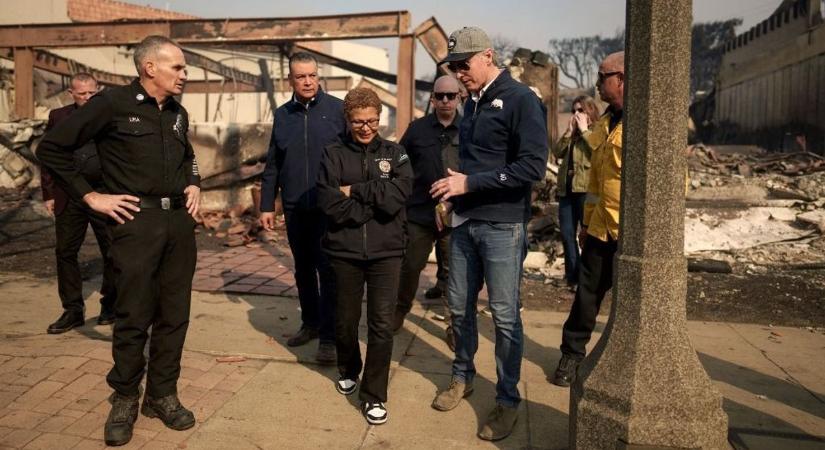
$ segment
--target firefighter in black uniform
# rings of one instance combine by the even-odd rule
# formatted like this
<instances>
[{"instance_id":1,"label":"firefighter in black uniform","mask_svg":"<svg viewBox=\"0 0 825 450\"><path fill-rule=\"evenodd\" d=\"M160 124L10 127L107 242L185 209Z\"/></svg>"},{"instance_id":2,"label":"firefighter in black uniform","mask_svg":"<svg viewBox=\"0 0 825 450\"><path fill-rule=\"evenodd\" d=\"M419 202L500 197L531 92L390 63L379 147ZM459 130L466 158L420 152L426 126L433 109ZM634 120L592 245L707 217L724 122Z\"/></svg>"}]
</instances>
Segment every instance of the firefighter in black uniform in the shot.
<instances>
[{"instance_id":1,"label":"firefighter in black uniform","mask_svg":"<svg viewBox=\"0 0 825 450\"><path fill-rule=\"evenodd\" d=\"M60 124L42 140L38 152L39 159L74 189L92 209L110 217L111 255L115 270L118 296L115 306L116 317L113 335L113 366L106 379L114 391L111 398L112 408L104 428L105 443L109 445L124 445L131 439L139 403L139 387L146 363L143 352L152 327L146 388L141 411L146 417L159 417L167 427L177 430L188 429L195 424L194 414L179 403L177 392L181 356L189 320L192 281L196 260L196 249L193 218L199 207L200 179L193 149L187 138L188 112L172 97L182 93L186 77L185 58L177 44L165 37L149 36L135 48L134 57L139 77L129 85L107 90L91 98L86 105ZM74 167L72 152L91 140L97 144L107 194L95 192Z\"/></svg>"}]
</instances>

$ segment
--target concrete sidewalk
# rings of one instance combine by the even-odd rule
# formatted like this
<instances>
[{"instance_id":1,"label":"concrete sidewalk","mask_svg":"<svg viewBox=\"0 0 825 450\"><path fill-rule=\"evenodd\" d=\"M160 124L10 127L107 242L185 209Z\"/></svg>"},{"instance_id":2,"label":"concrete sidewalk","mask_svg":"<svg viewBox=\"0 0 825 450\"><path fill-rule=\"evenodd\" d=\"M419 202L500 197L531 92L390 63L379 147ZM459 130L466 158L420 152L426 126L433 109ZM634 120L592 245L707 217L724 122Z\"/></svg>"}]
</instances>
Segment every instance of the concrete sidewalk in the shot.
<instances>
[{"instance_id":1,"label":"concrete sidewalk","mask_svg":"<svg viewBox=\"0 0 825 450\"><path fill-rule=\"evenodd\" d=\"M444 324L433 317L428 305L416 305L403 330L396 338L389 390L389 422L384 426L369 427L358 412L356 396L344 397L334 391L335 368L318 366L313 361L315 343L296 349L285 347L286 339L300 324L296 298L247 294L194 292L191 318L179 388L182 401L196 412L198 426L182 433L166 429L158 420L139 417L133 442L124 448L241 448L566 448L569 391L547 383L546 378L556 366L563 313L524 310L525 348L520 389L524 400L515 433L501 442L487 443L475 438L479 425L493 404L495 378L492 319L479 315L480 343L477 360L476 392L452 412L438 412L428 406L437 390L449 383L451 356L443 340ZM111 365L110 327L93 326L98 309L96 292L89 295L86 326L58 336L47 335L44 328L61 313L54 282L0 275L0 442L0 448L102 448L102 429L109 406L106 398L110 392L104 378ZM690 333L700 359L725 398L724 407L730 418L731 440L735 447L757 449L825 449L825 335L803 329L734 324L691 322ZM224 356L244 356L243 362L218 362Z\"/></svg>"}]
</instances>

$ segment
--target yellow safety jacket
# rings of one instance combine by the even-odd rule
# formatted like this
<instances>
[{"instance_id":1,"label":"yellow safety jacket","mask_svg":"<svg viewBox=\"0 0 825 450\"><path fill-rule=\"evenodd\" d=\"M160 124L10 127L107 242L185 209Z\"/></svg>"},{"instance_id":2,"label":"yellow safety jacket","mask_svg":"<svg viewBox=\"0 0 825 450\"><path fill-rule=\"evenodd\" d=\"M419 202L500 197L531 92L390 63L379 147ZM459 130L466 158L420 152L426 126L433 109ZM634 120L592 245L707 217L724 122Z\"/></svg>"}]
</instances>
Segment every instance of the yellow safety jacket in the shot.
<instances>
[{"instance_id":1,"label":"yellow safety jacket","mask_svg":"<svg viewBox=\"0 0 825 450\"><path fill-rule=\"evenodd\" d=\"M587 234L607 243L609 235L613 240L618 240L620 207L622 152L622 122L618 123L611 132L609 126L612 113L609 109L591 129L593 131L582 134L592 149L590 178L585 202L583 223L587 228Z\"/></svg>"}]
</instances>

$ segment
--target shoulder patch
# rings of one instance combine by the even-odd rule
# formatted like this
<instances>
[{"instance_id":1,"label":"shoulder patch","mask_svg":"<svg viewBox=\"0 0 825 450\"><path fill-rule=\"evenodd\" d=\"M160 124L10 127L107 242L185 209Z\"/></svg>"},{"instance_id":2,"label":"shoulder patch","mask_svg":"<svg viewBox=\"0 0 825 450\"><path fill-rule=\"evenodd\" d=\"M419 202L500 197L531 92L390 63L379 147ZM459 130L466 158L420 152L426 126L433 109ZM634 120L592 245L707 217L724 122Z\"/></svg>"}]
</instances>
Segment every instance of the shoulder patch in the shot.
<instances>
[{"instance_id":1,"label":"shoulder patch","mask_svg":"<svg viewBox=\"0 0 825 450\"><path fill-rule=\"evenodd\" d=\"M404 161L408 159L409 158L407 154L408 153L402 153L399 158L398 161L399 163Z\"/></svg>"}]
</instances>

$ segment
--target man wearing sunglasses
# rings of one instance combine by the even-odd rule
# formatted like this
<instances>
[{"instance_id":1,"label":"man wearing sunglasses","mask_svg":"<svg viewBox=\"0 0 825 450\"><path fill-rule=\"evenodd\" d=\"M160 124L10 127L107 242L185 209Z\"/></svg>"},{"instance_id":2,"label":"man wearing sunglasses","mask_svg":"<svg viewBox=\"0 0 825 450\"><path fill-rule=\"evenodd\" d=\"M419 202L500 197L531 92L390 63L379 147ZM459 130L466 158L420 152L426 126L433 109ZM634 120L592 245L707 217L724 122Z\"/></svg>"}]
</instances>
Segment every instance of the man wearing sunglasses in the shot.
<instances>
[{"instance_id":1,"label":"man wearing sunglasses","mask_svg":"<svg viewBox=\"0 0 825 450\"><path fill-rule=\"evenodd\" d=\"M432 404L433 408L443 411L451 410L473 391L473 381L476 371L473 360L478 347L477 300L482 285L486 283L495 328L496 404L477 435L484 440L501 440L511 433L517 419L521 399L518 389L523 349L523 329L520 314L519 287L526 248L525 224L530 215L530 197L533 184L543 179L549 149L545 108L536 94L497 66L491 41L482 29L467 26L451 34L448 45L448 55L444 60L471 95L464 108L464 116L459 133L460 171L447 170L449 175L433 184L429 193L453 210L448 295L456 344L450 385L438 394Z\"/></svg>"},{"instance_id":2,"label":"man wearing sunglasses","mask_svg":"<svg viewBox=\"0 0 825 450\"><path fill-rule=\"evenodd\" d=\"M419 283L420 273L426 265L429 254L435 242L438 267L436 285L425 293L426 298L442 298L446 295L449 264L449 230L438 230L436 223L436 208L438 203L428 192L434 182L448 175L446 169L458 170L458 128L461 118L457 111L460 100L459 83L453 76L444 75L436 80L430 102L435 112L412 122L400 142L405 148L410 158L414 174L413 191L407 202L407 248L402 265L398 299L392 330L397 331L402 327L405 316L410 311ZM453 348L452 332L448 327L447 342Z\"/></svg>"},{"instance_id":3,"label":"man wearing sunglasses","mask_svg":"<svg viewBox=\"0 0 825 450\"><path fill-rule=\"evenodd\" d=\"M579 283L573 305L563 328L561 349L562 355L557 368L550 380L554 384L567 387L575 380L578 367L586 352L586 346L590 339L603 298L612 285L614 256L617 250L621 181L623 91L624 83L624 52L618 52L607 56L599 68L597 87L600 96L609 106L600 119L584 137L593 151L591 158L591 169L584 209L583 225L579 235L579 241L582 248L580 259Z\"/></svg>"}]
</instances>

